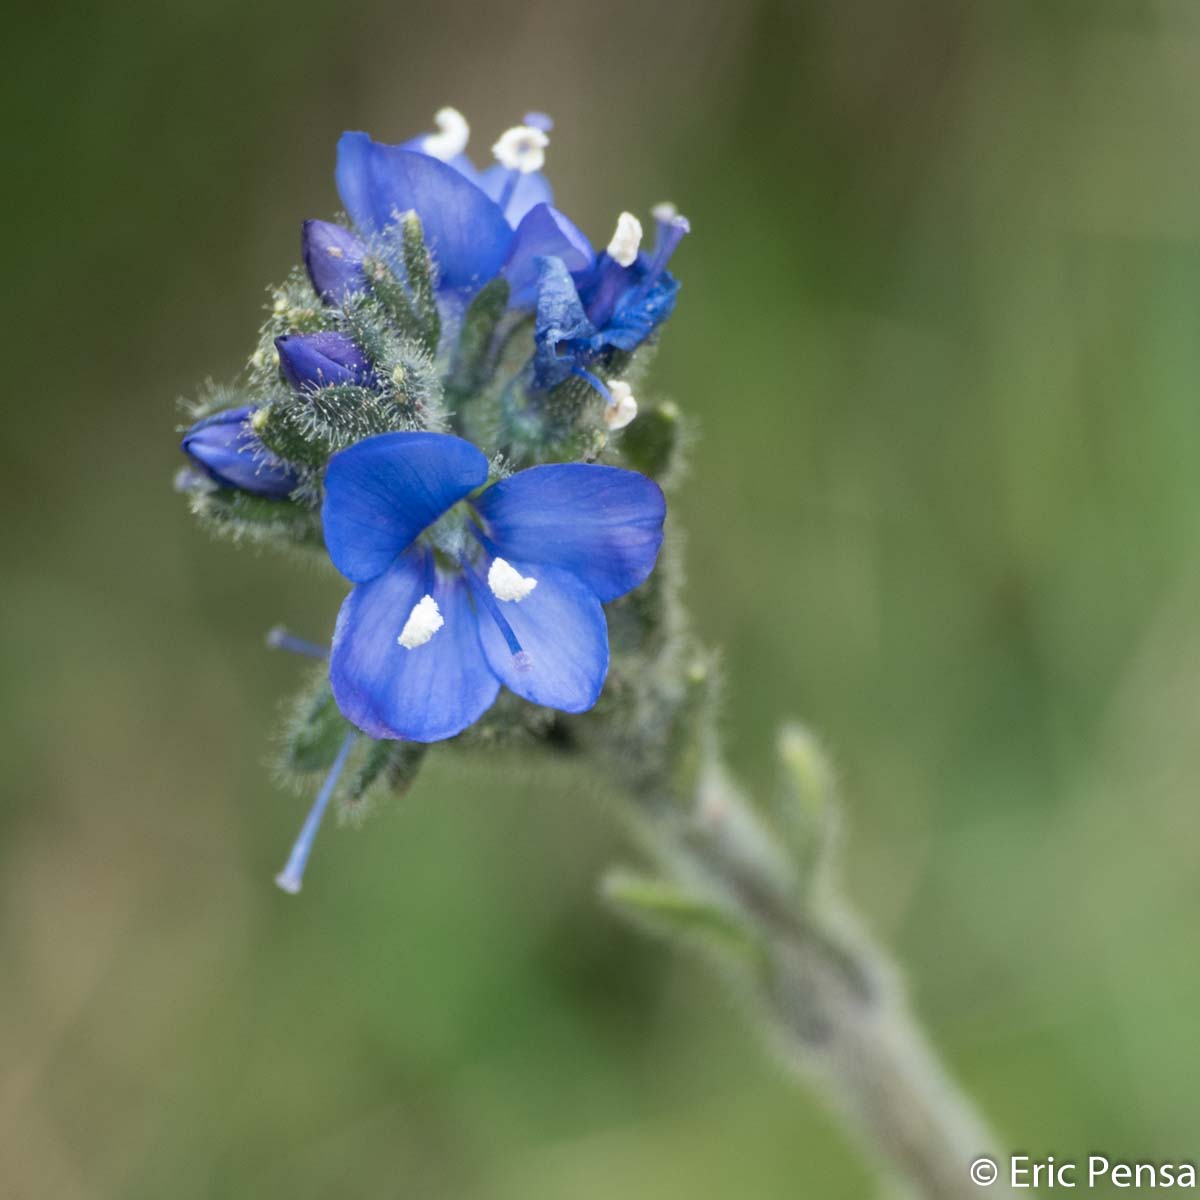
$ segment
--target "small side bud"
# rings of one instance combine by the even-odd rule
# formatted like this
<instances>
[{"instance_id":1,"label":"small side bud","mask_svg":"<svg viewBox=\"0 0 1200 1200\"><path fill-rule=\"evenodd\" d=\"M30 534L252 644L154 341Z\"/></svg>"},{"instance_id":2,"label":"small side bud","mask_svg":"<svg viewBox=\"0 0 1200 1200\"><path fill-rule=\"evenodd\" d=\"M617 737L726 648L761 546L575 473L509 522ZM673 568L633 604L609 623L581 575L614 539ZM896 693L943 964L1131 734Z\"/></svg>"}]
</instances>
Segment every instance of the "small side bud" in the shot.
<instances>
[{"instance_id":1,"label":"small side bud","mask_svg":"<svg viewBox=\"0 0 1200 1200\"><path fill-rule=\"evenodd\" d=\"M780 767L780 779L776 809L779 831L799 864L804 885L809 885L820 875L831 856L836 838L838 823L835 774L831 765L815 736L805 726L793 723L784 726L778 735L777 750Z\"/></svg>"},{"instance_id":2,"label":"small side bud","mask_svg":"<svg viewBox=\"0 0 1200 1200\"><path fill-rule=\"evenodd\" d=\"M620 450L631 466L650 477L660 481L667 477L679 461L684 437L684 428L679 408L672 401L666 401L641 411L637 421L624 433Z\"/></svg>"},{"instance_id":3,"label":"small side bud","mask_svg":"<svg viewBox=\"0 0 1200 1200\"><path fill-rule=\"evenodd\" d=\"M765 962L764 948L740 917L714 900L672 881L646 876L619 867L607 871L601 882L602 897L614 911L644 930L661 937L686 942L726 960L732 959L742 965L757 965Z\"/></svg>"}]
</instances>

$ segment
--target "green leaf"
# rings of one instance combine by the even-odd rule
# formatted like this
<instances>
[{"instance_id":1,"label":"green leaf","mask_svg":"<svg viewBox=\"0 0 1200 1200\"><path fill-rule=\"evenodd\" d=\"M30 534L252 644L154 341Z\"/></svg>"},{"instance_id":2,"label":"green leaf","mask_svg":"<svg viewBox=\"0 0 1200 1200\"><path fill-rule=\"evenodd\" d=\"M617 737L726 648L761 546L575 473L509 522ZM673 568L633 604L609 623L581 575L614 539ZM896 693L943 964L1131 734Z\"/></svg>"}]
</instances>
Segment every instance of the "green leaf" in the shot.
<instances>
[{"instance_id":1,"label":"green leaf","mask_svg":"<svg viewBox=\"0 0 1200 1200\"><path fill-rule=\"evenodd\" d=\"M640 874L616 867L605 874L601 885L603 898L619 913L635 923L660 936L686 941L748 965L760 965L764 959L764 947L737 915L711 899L671 881Z\"/></svg>"}]
</instances>

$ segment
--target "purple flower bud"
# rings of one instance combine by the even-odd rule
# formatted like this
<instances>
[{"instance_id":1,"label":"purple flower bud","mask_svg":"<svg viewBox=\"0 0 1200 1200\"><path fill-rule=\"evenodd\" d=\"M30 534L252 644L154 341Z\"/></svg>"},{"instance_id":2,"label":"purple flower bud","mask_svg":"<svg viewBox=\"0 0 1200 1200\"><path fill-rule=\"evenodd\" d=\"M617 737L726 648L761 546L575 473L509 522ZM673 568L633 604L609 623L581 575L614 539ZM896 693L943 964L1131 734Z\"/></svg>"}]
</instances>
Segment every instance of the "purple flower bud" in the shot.
<instances>
[{"instance_id":1,"label":"purple flower bud","mask_svg":"<svg viewBox=\"0 0 1200 1200\"><path fill-rule=\"evenodd\" d=\"M345 335L330 330L309 334L291 335L277 338L275 344L280 360L280 368L285 379L296 391L307 391L332 385L349 384L368 386L374 381L373 371L359 347Z\"/></svg>"},{"instance_id":2,"label":"purple flower bud","mask_svg":"<svg viewBox=\"0 0 1200 1200\"><path fill-rule=\"evenodd\" d=\"M298 484L300 478L292 468L269 452L253 432L250 421L255 409L247 406L216 413L199 421L188 430L181 443L182 450L217 484L268 498L285 498Z\"/></svg>"},{"instance_id":3,"label":"purple flower bud","mask_svg":"<svg viewBox=\"0 0 1200 1200\"><path fill-rule=\"evenodd\" d=\"M365 289L366 281L362 266L365 250L363 243L354 233L340 225L318 220L306 220L302 227L302 251L307 272L316 292L328 303L340 304L347 295L357 293Z\"/></svg>"}]
</instances>

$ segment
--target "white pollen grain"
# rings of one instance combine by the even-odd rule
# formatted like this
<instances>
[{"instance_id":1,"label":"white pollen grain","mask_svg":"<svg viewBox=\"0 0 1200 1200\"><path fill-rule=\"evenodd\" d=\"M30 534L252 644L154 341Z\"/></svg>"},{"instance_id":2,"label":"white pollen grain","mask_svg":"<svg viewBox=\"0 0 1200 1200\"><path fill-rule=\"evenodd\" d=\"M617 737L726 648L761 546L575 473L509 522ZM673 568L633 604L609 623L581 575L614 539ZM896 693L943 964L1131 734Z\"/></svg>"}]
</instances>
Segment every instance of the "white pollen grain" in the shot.
<instances>
[{"instance_id":1,"label":"white pollen grain","mask_svg":"<svg viewBox=\"0 0 1200 1200\"><path fill-rule=\"evenodd\" d=\"M607 254L622 267L629 267L636 261L643 235L643 229L639 220L630 212L622 212L619 216L614 234L607 247Z\"/></svg>"},{"instance_id":2,"label":"white pollen grain","mask_svg":"<svg viewBox=\"0 0 1200 1200\"><path fill-rule=\"evenodd\" d=\"M414 606L397 640L400 645L409 651L425 644L442 628L445 623L436 601L431 595L426 594Z\"/></svg>"},{"instance_id":3,"label":"white pollen grain","mask_svg":"<svg viewBox=\"0 0 1200 1200\"><path fill-rule=\"evenodd\" d=\"M519 602L529 595L537 585L537 580L532 577L524 577L503 558L497 557L490 566L487 579L490 589L497 598L502 601Z\"/></svg>"},{"instance_id":4,"label":"white pollen grain","mask_svg":"<svg viewBox=\"0 0 1200 1200\"><path fill-rule=\"evenodd\" d=\"M434 120L439 132L426 136L421 144L423 152L442 161L448 161L464 153L468 144L470 131L468 123L461 113L453 107L444 107L435 114Z\"/></svg>"},{"instance_id":5,"label":"white pollen grain","mask_svg":"<svg viewBox=\"0 0 1200 1200\"><path fill-rule=\"evenodd\" d=\"M493 153L499 163L507 169L526 174L539 171L545 163L545 150L549 143L549 139L545 131L528 125L520 125L506 130L493 146Z\"/></svg>"}]
</instances>

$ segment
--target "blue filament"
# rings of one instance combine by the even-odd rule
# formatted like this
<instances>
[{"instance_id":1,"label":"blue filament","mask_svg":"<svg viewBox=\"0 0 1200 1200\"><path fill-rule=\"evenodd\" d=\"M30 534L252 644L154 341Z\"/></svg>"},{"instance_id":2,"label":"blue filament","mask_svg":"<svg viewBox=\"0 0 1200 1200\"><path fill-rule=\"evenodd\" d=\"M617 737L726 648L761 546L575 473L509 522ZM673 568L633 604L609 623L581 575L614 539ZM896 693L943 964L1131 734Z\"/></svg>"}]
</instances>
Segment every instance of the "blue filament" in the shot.
<instances>
[{"instance_id":1,"label":"blue filament","mask_svg":"<svg viewBox=\"0 0 1200 1200\"><path fill-rule=\"evenodd\" d=\"M328 652L324 646L292 635L282 626L275 626L266 634L266 644L268 648L281 650L298 655L319 660L327 660Z\"/></svg>"},{"instance_id":2,"label":"blue filament","mask_svg":"<svg viewBox=\"0 0 1200 1200\"><path fill-rule=\"evenodd\" d=\"M283 870L276 876L275 883L288 894L297 894L301 889L303 877L316 835L356 737L356 732L351 732L345 737L334 762L307 816Z\"/></svg>"}]
</instances>

